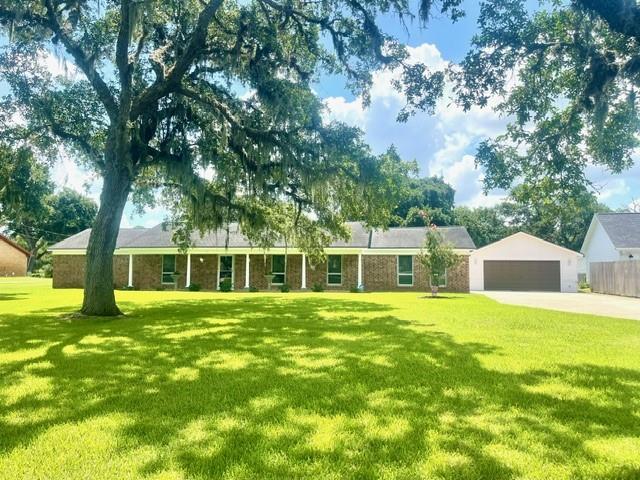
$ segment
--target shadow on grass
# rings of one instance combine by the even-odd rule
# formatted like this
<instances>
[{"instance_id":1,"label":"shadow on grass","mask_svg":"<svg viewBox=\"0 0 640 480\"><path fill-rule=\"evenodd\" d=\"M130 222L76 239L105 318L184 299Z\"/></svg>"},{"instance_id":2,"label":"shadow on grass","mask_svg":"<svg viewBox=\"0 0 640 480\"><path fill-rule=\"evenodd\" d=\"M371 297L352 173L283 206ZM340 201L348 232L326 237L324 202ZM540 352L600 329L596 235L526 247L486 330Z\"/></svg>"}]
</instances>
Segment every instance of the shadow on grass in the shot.
<instances>
[{"instance_id":1,"label":"shadow on grass","mask_svg":"<svg viewBox=\"0 0 640 480\"><path fill-rule=\"evenodd\" d=\"M0 301L6 301L23 299L27 297L27 294L21 293L0 293Z\"/></svg>"},{"instance_id":2,"label":"shadow on grass","mask_svg":"<svg viewBox=\"0 0 640 480\"><path fill-rule=\"evenodd\" d=\"M0 366L5 401L0 406L0 453L27 444L51 426L117 413L130 419L121 429L122 445L149 446L164 453L147 462L138 474L151 475L176 465L188 477L216 477L240 469L249 476L266 478L327 477L373 478L385 471L404 478L429 477L506 479L520 475L518 462L549 462L561 465L595 461L594 452L585 446L585 440L594 437L640 435L638 420L640 374L634 371L585 365L509 375L482 367L478 356L494 352L490 345L457 342L434 326L395 318L390 307L373 303L332 299L250 297L211 301L175 301L145 306L126 304L129 316L99 323L91 319L66 320L52 315L57 309L30 316L7 315L0 334ZM32 381L40 377L40 389L20 391L21 382ZM570 386L573 397L562 394Z\"/></svg>"}]
</instances>

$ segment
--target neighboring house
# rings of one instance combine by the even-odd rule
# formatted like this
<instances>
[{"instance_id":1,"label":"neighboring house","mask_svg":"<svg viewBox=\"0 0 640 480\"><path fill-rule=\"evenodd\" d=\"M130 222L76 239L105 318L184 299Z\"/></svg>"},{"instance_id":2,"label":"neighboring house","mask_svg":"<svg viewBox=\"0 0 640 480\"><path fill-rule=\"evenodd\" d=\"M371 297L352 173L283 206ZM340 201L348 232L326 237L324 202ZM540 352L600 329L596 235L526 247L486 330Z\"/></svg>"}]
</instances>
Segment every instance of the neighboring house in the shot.
<instances>
[{"instance_id":1,"label":"neighboring house","mask_svg":"<svg viewBox=\"0 0 640 480\"><path fill-rule=\"evenodd\" d=\"M470 290L475 291L495 290L577 292L578 286L578 264L581 254L528 234L520 232L474 251L470 258Z\"/></svg>"},{"instance_id":2,"label":"neighboring house","mask_svg":"<svg viewBox=\"0 0 640 480\"><path fill-rule=\"evenodd\" d=\"M599 213L594 215L581 249L585 259L584 269L588 280L590 277L590 267L591 263L633 260L640 260L640 213Z\"/></svg>"},{"instance_id":3,"label":"neighboring house","mask_svg":"<svg viewBox=\"0 0 640 480\"><path fill-rule=\"evenodd\" d=\"M205 290L215 290L223 279L229 278L236 290L252 287L265 290L269 285L268 275L272 275L271 285L276 287L287 282L293 290L310 288L315 284L321 284L324 288L346 290L359 286L369 291L389 291L394 290L425 291L429 289L428 277L417 258L425 239L426 228L395 228L385 231L367 231L360 223L349 223L352 233L350 241L337 241L326 248L327 262L313 267L299 250L279 244L267 251L254 247L234 226L229 233L222 231L212 232L202 237L194 234L191 247L185 255L171 242L172 232L161 225L148 229L120 229L114 257L114 286L118 288L126 286L143 290L183 288L195 283ZM53 288L78 288L83 286L85 257L90 231L86 230L51 247L53 255ZM447 273L442 291L469 292L468 257L475 246L465 227L441 227L440 231L445 239L464 259L458 266Z\"/></svg>"},{"instance_id":4,"label":"neighboring house","mask_svg":"<svg viewBox=\"0 0 640 480\"><path fill-rule=\"evenodd\" d=\"M30 254L28 251L6 236L0 234L0 277L14 276L18 276L22 277L27 275L27 267Z\"/></svg>"}]
</instances>

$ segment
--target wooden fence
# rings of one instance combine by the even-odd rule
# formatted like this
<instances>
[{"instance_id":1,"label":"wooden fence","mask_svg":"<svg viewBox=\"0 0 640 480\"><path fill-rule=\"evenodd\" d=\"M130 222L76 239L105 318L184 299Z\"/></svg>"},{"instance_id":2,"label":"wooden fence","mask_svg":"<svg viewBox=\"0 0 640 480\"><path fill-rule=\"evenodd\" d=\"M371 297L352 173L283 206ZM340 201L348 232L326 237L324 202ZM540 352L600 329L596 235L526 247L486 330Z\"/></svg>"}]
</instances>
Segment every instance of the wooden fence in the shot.
<instances>
[{"instance_id":1,"label":"wooden fence","mask_svg":"<svg viewBox=\"0 0 640 480\"><path fill-rule=\"evenodd\" d=\"M640 297L640 260L632 260L628 261L590 263L590 285L593 292L597 293L610 294L631 297Z\"/></svg>"}]
</instances>

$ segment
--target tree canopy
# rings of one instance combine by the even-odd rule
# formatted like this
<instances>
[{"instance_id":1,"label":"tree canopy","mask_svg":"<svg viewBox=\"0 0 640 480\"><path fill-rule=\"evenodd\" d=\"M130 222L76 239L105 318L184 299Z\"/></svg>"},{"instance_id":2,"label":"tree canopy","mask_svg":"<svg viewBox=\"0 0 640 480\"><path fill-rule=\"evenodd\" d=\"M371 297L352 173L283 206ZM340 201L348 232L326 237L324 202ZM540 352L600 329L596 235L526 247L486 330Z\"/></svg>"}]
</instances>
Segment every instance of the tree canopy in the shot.
<instances>
[{"instance_id":1,"label":"tree canopy","mask_svg":"<svg viewBox=\"0 0 640 480\"><path fill-rule=\"evenodd\" d=\"M393 211L395 217L392 222L392 226L424 226L427 218L427 224L432 223L440 226L449 225L453 222L453 214L455 191L442 177L434 176L430 177L406 177L404 186L398 206Z\"/></svg>"},{"instance_id":2,"label":"tree canopy","mask_svg":"<svg viewBox=\"0 0 640 480\"><path fill-rule=\"evenodd\" d=\"M433 297L437 295L439 286L446 284L447 269L451 269L461 262L461 257L456 253L451 245L447 243L435 225L431 225L427 231L424 244L418 257L419 261L428 273Z\"/></svg>"},{"instance_id":3,"label":"tree canopy","mask_svg":"<svg viewBox=\"0 0 640 480\"><path fill-rule=\"evenodd\" d=\"M32 271L38 261L46 252L49 245L90 227L97 213L97 205L93 200L68 188L64 188L55 194L48 165L37 158L29 148L23 147L13 149L6 145L0 143L0 226L6 229L31 252L31 257L28 270Z\"/></svg>"},{"instance_id":4,"label":"tree canopy","mask_svg":"<svg viewBox=\"0 0 640 480\"><path fill-rule=\"evenodd\" d=\"M514 233L514 226L509 225L501 209L496 207L484 207L472 208L464 206L454 208L454 224L466 227L469 234L478 248L488 245L504 238Z\"/></svg>"},{"instance_id":5,"label":"tree canopy","mask_svg":"<svg viewBox=\"0 0 640 480\"><path fill-rule=\"evenodd\" d=\"M539 189L533 188L526 185L521 185L513 189L508 201L499 206L502 216L506 219L506 223L514 229L521 230L578 252L581 247L594 214L609 211L608 207L599 203L594 194L583 187L571 195L541 195Z\"/></svg>"},{"instance_id":6,"label":"tree canopy","mask_svg":"<svg viewBox=\"0 0 640 480\"><path fill-rule=\"evenodd\" d=\"M497 110L512 119L507 131L498 137L484 141L478 148L477 163L485 168L485 189L508 188L515 182L526 184L530 187L579 195L582 187L591 185L585 169L591 165L600 166L618 174L633 165L633 154L639 143L640 122L637 93L640 85L640 5L634 0L616 0L605 2L595 0L541 1L538 10L530 11L525 0L484 0L481 5L477 34L473 38L472 47L462 62L451 70L458 102L467 110L474 105L486 106L491 99L497 99Z\"/></svg>"},{"instance_id":7,"label":"tree canopy","mask_svg":"<svg viewBox=\"0 0 640 480\"><path fill-rule=\"evenodd\" d=\"M148 189L162 188L184 230L216 228L230 219L259 221L256 203L282 200L338 229L344 218L362 216L373 226L389 219L370 208L382 167L361 140L360 132L339 124L322 121L322 104L310 86L321 73L345 75L349 88L366 99L374 70L401 69L400 79L395 83L408 100L400 116L409 116L415 109L432 109L444 86L444 74L408 61L405 47L378 27L377 17L391 12L401 19L417 16L427 19L434 5L447 15L456 16L459 1L422 1L414 13L408 0L386 1L331 0L320 2L265 0L237 1L211 0L0 0L0 24L12 41L0 54L0 78L8 84L11 93L2 101L1 136L29 144L54 155L61 143L104 179L100 206L88 245L83 313L112 316L119 313L113 293L111 259L124 206L132 191L138 199L149 199ZM53 52L71 64L71 75L55 76L41 67L42 58Z\"/></svg>"},{"instance_id":8,"label":"tree canopy","mask_svg":"<svg viewBox=\"0 0 640 480\"><path fill-rule=\"evenodd\" d=\"M576 251L580 249L594 214L609 211L608 207L598 202L594 194L585 187L581 188L578 193L563 197L552 194L544 195L536 188L520 185L513 189L507 200L493 207L470 208L466 207L456 207L454 214L456 224L465 226L478 248L499 240L519 231L523 231L546 240Z\"/></svg>"}]
</instances>

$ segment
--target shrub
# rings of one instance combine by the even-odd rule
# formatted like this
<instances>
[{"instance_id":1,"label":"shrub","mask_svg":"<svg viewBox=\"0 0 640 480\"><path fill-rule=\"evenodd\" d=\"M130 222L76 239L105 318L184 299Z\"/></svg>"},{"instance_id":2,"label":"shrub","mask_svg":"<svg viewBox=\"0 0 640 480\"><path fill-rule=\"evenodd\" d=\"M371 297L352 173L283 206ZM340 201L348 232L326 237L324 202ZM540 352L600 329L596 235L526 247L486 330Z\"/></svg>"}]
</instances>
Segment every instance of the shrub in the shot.
<instances>
[{"instance_id":1,"label":"shrub","mask_svg":"<svg viewBox=\"0 0 640 480\"><path fill-rule=\"evenodd\" d=\"M52 278L53 270L53 266L49 263L50 264L45 264L40 268L34 271L32 275L36 277L45 278Z\"/></svg>"},{"instance_id":2,"label":"shrub","mask_svg":"<svg viewBox=\"0 0 640 480\"><path fill-rule=\"evenodd\" d=\"M285 293L291 292L290 291L290 285L286 283L280 286L280 292Z\"/></svg>"},{"instance_id":3,"label":"shrub","mask_svg":"<svg viewBox=\"0 0 640 480\"><path fill-rule=\"evenodd\" d=\"M195 283L191 283L188 288L189 291L196 292L201 290L201 286L199 284Z\"/></svg>"},{"instance_id":4,"label":"shrub","mask_svg":"<svg viewBox=\"0 0 640 480\"><path fill-rule=\"evenodd\" d=\"M585 282L584 280L579 282L579 289L584 290L590 289L590 285L586 280Z\"/></svg>"},{"instance_id":5,"label":"shrub","mask_svg":"<svg viewBox=\"0 0 640 480\"><path fill-rule=\"evenodd\" d=\"M232 283L231 279L227 278L224 279L224 280L220 282L219 286L219 290L222 292L230 292L232 289Z\"/></svg>"},{"instance_id":6,"label":"shrub","mask_svg":"<svg viewBox=\"0 0 640 480\"><path fill-rule=\"evenodd\" d=\"M259 289L258 288L254 286L250 286L249 288L249 292L256 293L254 292L259 292Z\"/></svg>"},{"instance_id":7,"label":"shrub","mask_svg":"<svg viewBox=\"0 0 640 480\"><path fill-rule=\"evenodd\" d=\"M323 292L324 290L324 286L320 283L317 282L312 285L312 291L315 292Z\"/></svg>"},{"instance_id":8,"label":"shrub","mask_svg":"<svg viewBox=\"0 0 640 480\"><path fill-rule=\"evenodd\" d=\"M350 293L362 293L363 290L359 287L358 286L354 286L350 288Z\"/></svg>"}]
</instances>

